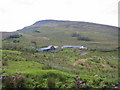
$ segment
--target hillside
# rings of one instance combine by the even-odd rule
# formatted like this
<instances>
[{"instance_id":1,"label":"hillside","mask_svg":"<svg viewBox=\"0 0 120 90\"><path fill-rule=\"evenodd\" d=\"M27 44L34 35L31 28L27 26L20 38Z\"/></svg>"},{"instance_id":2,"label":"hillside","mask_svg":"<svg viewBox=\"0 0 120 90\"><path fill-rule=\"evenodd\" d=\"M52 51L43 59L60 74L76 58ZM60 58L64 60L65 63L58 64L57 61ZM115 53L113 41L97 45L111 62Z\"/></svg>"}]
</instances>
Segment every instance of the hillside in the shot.
<instances>
[{"instance_id":1,"label":"hillside","mask_svg":"<svg viewBox=\"0 0 120 90\"><path fill-rule=\"evenodd\" d=\"M59 45L57 46L66 45L83 45L91 48L108 49L113 49L117 47L118 47L118 28L116 27L105 25L98 24L86 22L70 21L52 20L41 20L43 21L38 21L36 22L32 25L25 27L22 29L15 32L13 33L18 33L22 34L22 37L20 38L16 38L18 39L22 42L26 44L26 45L28 44L32 46L33 46L31 42L34 41L38 44L37 45L38 48L43 46L54 45ZM3 39L10 35L12 33L3 33ZM79 36L71 36L74 34L79 34ZM88 40L84 40L84 39L88 38L86 39ZM82 36L83 40L81 39ZM14 39L13 37L12 39Z\"/></svg>"},{"instance_id":2,"label":"hillside","mask_svg":"<svg viewBox=\"0 0 120 90\"><path fill-rule=\"evenodd\" d=\"M81 88L118 88L120 84L119 75L118 73L120 61L118 55L119 54L118 49L118 28L111 26L92 23L86 22L66 21L50 20L43 20L34 23L34 24L23 28L14 32L2 32L2 50L0 50L2 53L2 57L1 68L2 74L0 77L2 77L2 85L3 89L16 88L24 88L37 89L50 88L50 90L53 88L58 88L62 89L70 88L74 90L78 90ZM39 52L36 50L40 48L45 49L49 45L60 46L56 50L53 46L51 51ZM88 49L72 48L59 48L64 45L73 45L84 46ZM58 52L54 52L54 48L56 51Z\"/></svg>"}]
</instances>

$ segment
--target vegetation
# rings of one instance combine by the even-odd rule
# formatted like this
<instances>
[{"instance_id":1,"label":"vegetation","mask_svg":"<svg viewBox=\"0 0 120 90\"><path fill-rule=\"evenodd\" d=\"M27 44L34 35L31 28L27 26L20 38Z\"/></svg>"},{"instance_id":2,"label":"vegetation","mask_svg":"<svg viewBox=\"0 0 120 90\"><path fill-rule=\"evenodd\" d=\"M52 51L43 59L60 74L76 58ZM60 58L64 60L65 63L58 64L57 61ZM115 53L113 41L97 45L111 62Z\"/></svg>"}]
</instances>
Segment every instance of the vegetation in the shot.
<instances>
[{"instance_id":1,"label":"vegetation","mask_svg":"<svg viewBox=\"0 0 120 90\"><path fill-rule=\"evenodd\" d=\"M42 33L40 31L36 30L33 32L40 33Z\"/></svg>"},{"instance_id":2,"label":"vegetation","mask_svg":"<svg viewBox=\"0 0 120 90\"><path fill-rule=\"evenodd\" d=\"M86 41L92 41L87 37L78 37L77 40Z\"/></svg>"},{"instance_id":3,"label":"vegetation","mask_svg":"<svg viewBox=\"0 0 120 90\"><path fill-rule=\"evenodd\" d=\"M77 33L74 33L70 36L75 37L79 37L81 35Z\"/></svg>"},{"instance_id":4,"label":"vegetation","mask_svg":"<svg viewBox=\"0 0 120 90\"><path fill-rule=\"evenodd\" d=\"M3 89L16 88L23 88L40 89L47 88L51 89L56 88L69 88L73 89L88 88L118 88L120 82L118 74L118 69L120 69L119 64L118 54L119 54L118 50L119 50L117 38L117 31L115 27L105 26L82 22L81 23L77 22L63 21L52 21L52 24L49 20L41 24L41 22L37 22L31 26L15 32L13 33L3 33L3 42L2 40L3 47L1 51L2 51L2 73L1 77L3 78ZM78 48L65 48L58 52L37 52L37 49L42 48L47 46L50 45L60 46L65 45L82 45L88 47L88 49L86 50L82 50ZM9 37L9 39L5 38Z\"/></svg>"},{"instance_id":5,"label":"vegetation","mask_svg":"<svg viewBox=\"0 0 120 90\"><path fill-rule=\"evenodd\" d=\"M81 35L77 33L73 33L72 36L73 37L77 37L77 40L84 41L90 41L92 40L87 37L82 37Z\"/></svg>"},{"instance_id":6,"label":"vegetation","mask_svg":"<svg viewBox=\"0 0 120 90\"><path fill-rule=\"evenodd\" d=\"M8 37L7 38L7 39L18 38L22 37L22 35L18 34L14 34L16 35L11 35Z\"/></svg>"},{"instance_id":7,"label":"vegetation","mask_svg":"<svg viewBox=\"0 0 120 90\"><path fill-rule=\"evenodd\" d=\"M118 78L118 64L116 60L118 59L117 54L117 52L105 52L105 53L97 51L89 51L87 55L82 56L78 56L83 52L87 52L83 50L82 52L76 51L73 50L75 49L66 49L57 53L52 53L46 52L42 53L36 53L32 54L32 53L21 52L17 51L3 50L3 64L5 60L5 62L8 64L4 64L3 75L7 76L5 79L5 83L2 84L5 85L4 88L5 88L7 87L5 86L10 84L8 81L9 78L10 80L9 81L15 83L17 82L21 82L21 85L20 83L16 84L19 86L12 84L14 88L20 87L29 88L80 88L78 87L80 86L76 86L77 81L75 81L75 78L78 76L83 81L87 83L79 84L82 86L79 87L89 88L91 87L96 88L101 88L104 86L108 87L109 88L113 88L113 84L117 85L119 83ZM23 75L19 77L22 77L24 80L22 81L17 79L15 82L11 81L10 81L11 79L10 78L14 76L15 77L19 75L17 74ZM33 83L34 81L34 85Z\"/></svg>"}]
</instances>

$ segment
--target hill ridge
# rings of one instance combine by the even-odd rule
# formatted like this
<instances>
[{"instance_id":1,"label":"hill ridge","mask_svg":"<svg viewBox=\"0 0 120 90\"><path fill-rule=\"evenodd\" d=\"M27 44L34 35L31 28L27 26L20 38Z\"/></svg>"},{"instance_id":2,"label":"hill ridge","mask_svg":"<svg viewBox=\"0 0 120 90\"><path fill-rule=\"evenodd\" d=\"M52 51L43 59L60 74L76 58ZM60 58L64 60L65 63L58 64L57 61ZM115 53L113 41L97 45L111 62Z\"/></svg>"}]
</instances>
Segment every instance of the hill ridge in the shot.
<instances>
[{"instance_id":1,"label":"hill ridge","mask_svg":"<svg viewBox=\"0 0 120 90\"><path fill-rule=\"evenodd\" d=\"M62 20L57 20L51 19L47 19L45 20L41 20L37 21L31 25L25 27L21 29L17 30L18 31L25 29L28 29L28 27L34 27L34 29L37 24L37 27L44 24L51 23L70 23L82 25L87 25L85 24L89 25L93 25L100 26L113 28L118 29L119 27L108 25L96 23L90 22L80 21L76 21Z\"/></svg>"}]
</instances>

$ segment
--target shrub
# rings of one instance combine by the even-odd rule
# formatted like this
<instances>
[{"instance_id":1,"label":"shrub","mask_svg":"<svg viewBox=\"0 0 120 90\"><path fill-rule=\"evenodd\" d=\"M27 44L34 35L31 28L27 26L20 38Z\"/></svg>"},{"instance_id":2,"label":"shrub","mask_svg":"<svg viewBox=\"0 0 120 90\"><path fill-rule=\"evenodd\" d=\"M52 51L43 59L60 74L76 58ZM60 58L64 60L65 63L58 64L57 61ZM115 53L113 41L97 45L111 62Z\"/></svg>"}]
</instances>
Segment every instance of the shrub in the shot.
<instances>
[{"instance_id":1,"label":"shrub","mask_svg":"<svg viewBox=\"0 0 120 90\"><path fill-rule=\"evenodd\" d=\"M44 70L52 69L52 66L50 64L46 64L41 68Z\"/></svg>"},{"instance_id":2,"label":"shrub","mask_svg":"<svg viewBox=\"0 0 120 90\"><path fill-rule=\"evenodd\" d=\"M66 80L66 76L62 75L59 75L60 82L61 81L65 81Z\"/></svg>"},{"instance_id":3,"label":"shrub","mask_svg":"<svg viewBox=\"0 0 120 90\"><path fill-rule=\"evenodd\" d=\"M90 51L96 51L96 49L90 49Z\"/></svg>"},{"instance_id":4,"label":"shrub","mask_svg":"<svg viewBox=\"0 0 120 90\"><path fill-rule=\"evenodd\" d=\"M40 31L36 30L33 32L40 33L42 33Z\"/></svg>"},{"instance_id":5,"label":"shrub","mask_svg":"<svg viewBox=\"0 0 120 90\"><path fill-rule=\"evenodd\" d=\"M7 61L2 61L2 65L4 66L8 66L8 65Z\"/></svg>"},{"instance_id":6,"label":"shrub","mask_svg":"<svg viewBox=\"0 0 120 90\"><path fill-rule=\"evenodd\" d=\"M90 41L92 40L87 37L77 37L77 40L86 41Z\"/></svg>"},{"instance_id":7,"label":"shrub","mask_svg":"<svg viewBox=\"0 0 120 90\"><path fill-rule=\"evenodd\" d=\"M76 88L85 88L86 86L86 81L84 81L80 78L77 76L73 79L75 79L75 82Z\"/></svg>"},{"instance_id":8,"label":"shrub","mask_svg":"<svg viewBox=\"0 0 120 90\"><path fill-rule=\"evenodd\" d=\"M23 36L20 34L15 34L14 35L10 35L10 36L6 38L8 39L15 38L19 38Z\"/></svg>"},{"instance_id":9,"label":"shrub","mask_svg":"<svg viewBox=\"0 0 120 90\"><path fill-rule=\"evenodd\" d=\"M25 87L24 83L25 79L25 76L21 74L19 74L17 73L16 75L12 76L7 76L2 79L3 81L4 88L21 88Z\"/></svg>"},{"instance_id":10,"label":"shrub","mask_svg":"<svg viewBox=\"0 0 120 90\"><path fill-rule=\"evenodd\" d=\"M70 36L75 37L79 37L81 35L77 33L74 33Z\"/></svg>"},{"instance_id":11,"label":"shrub","mask_svg":"<svg viewBox=\"0 0 120 90\"><path fill-rule=\"evenodd\" d=\"M19 40L13 40L13 43L19 43L21 41Z\"/></svg>"},{"instance_id":12,"label":"shrub","mask_svg":"<svg viewBox=\"0 0 120 90\"><path fill-rule=\"evenodd\" d=\"M48 83L48 87L51 88L55 88L55 79L50 77L47 79Z\"/></svg>"},{"instance_id":13,"label":"shrub","mask_svg":"<svg viewBox=\"0 0 120 90\"><path fill-rule=\"evenodd\" d=\"M8 66L7 58L5 57L6 58L2 58L2 65L4 66Z\"/></svg>"}]
</instances>

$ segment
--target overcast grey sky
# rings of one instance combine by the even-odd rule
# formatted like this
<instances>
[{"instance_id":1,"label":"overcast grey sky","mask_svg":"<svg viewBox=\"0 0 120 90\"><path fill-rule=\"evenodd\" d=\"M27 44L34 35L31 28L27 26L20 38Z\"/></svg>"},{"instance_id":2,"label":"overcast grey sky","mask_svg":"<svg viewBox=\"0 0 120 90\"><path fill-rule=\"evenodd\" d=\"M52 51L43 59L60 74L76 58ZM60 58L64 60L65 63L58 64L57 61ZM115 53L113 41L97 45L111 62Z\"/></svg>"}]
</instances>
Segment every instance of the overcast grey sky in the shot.
<instances>
[{"instance_id":1,"label":"overcast grey sky","mask_svg":"<svg viewBox=\"0 0 120 90\"><path fill-rule=\"evenodd\" d=\"M0 31L14 31L30 25L37 21L47 19L63 20L80 21L92 22L96 23L105 24L109 25L118 26L118 1L120 0L0 0Z\"/></svg>"}]
</instances>

